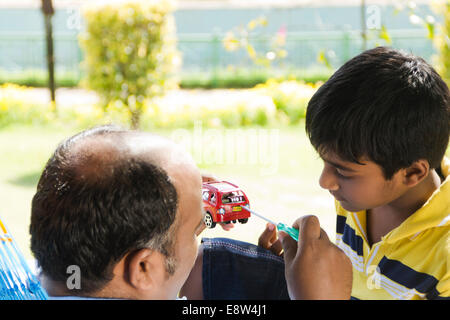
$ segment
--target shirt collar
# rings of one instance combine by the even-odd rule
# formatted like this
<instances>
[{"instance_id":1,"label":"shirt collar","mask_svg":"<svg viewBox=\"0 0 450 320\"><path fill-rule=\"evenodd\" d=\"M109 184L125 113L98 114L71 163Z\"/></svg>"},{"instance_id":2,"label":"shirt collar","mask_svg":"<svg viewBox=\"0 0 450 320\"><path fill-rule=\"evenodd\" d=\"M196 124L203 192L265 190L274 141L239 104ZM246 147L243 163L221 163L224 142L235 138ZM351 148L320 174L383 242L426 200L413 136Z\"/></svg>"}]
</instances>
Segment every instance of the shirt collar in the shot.
<instances>
[{"instance_id":1,"label":"shirt collar","mask_svg":"<svg viewBox=\"0 0 450 320\"><path fill-rule=\"evenodd\" d=\"M414 238L423 231L431 228L444 226L450 223L450 159L444 157L441 166L442 172L445 177L439 188L435 190L428 200L423 205L423 206L410 216L401 224L386 235L381 239L391 243L406 237Z\"/></svg>"}]
</instances>

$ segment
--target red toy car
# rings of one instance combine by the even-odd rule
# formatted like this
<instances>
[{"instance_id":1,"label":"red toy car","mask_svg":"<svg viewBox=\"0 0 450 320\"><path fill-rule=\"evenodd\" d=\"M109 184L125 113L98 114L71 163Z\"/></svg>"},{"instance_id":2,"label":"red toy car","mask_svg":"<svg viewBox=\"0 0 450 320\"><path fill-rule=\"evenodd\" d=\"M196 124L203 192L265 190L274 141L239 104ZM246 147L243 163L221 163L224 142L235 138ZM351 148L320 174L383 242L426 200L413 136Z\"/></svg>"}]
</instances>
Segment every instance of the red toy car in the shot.
<instances>
[{"instance_id":1,"label":"red toy car","mask_svg":"<svg viewBox=\"0 0 450 320\"><path fill-rule=\"evenodd\" d=\"M220 182L209 182L203 183L202 194L205 213L205 225L209 228L214 228L217 222L222 222L227 223L239 221L241 223L246 223L251 213L240 206L246 206L250 207L248 199L244 192L236 185L225 181Z\"/></svg>"}]
</instances>

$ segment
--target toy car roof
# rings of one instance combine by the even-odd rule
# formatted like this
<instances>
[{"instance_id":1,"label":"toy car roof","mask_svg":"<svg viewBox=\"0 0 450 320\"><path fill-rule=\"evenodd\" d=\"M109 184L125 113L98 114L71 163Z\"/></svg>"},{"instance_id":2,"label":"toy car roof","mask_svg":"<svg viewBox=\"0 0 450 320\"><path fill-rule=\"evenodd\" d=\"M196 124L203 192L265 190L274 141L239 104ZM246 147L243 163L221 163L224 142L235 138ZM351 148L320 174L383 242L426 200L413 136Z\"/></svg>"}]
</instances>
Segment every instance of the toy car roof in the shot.
<instances>
[{"instance_id":1,"label":"toy car roof","mask_svg":"<svg viewBox=\"0 0 450 320\"><path fill-rule=\"evenodd\" d=\"M240 189L238 186L226 181L219 181L215 182L209 182L202 184L205 186L209 189L213 191L226 192L228 192L240 190Z\"/></svg>"}]
</instances>

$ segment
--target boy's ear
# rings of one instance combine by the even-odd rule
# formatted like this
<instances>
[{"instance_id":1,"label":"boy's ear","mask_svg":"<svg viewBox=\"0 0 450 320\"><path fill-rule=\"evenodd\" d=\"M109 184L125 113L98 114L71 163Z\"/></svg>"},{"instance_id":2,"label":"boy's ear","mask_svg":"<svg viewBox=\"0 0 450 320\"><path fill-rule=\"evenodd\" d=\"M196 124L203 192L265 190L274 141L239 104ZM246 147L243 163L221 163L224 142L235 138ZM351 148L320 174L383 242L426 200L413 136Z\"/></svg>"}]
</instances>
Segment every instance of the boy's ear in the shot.
<instances>
[{"instance_id":1,"label":"boy's ear","mask_svg":"<svg viewBox=\"0 0 450 320\"><path fill-rule=\"evenodd\" d=\"M166 276L165 257L160 252L145 248L146 249L141 249L129 254L126 260L128 273L128 280L130 285L137 290L150 290L153 288L156 290L160 288Z\"/></svg>"},{"instance_id":2,"label":"boy's ear","mask_svg":"<svg viewBox=\"0 0 450 320\"><path fill-rule=\"evenodd\" d=\"M430 168L429 164L427 160L420 159L412 164L407 168L404 169L404 173L403 182L406 186L411 187L415 186L428 176L430 169Z\"/></svg>"}]
</instances>

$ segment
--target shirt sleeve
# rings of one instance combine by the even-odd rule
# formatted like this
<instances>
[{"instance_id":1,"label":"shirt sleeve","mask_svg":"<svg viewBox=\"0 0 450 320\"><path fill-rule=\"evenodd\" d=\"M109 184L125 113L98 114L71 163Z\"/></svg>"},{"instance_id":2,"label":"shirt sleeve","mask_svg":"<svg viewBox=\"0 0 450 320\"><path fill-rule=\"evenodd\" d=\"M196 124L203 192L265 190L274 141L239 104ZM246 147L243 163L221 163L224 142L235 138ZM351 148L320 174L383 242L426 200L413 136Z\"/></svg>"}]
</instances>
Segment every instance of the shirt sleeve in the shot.
<instances>
[{"instance_id":1,"label":"shirt sleeve","mask_svg":"<svg viewBox=\"0 0 450 320\"><path fill-rule=\"evenodd\" d=\"M447 272L447 273L444 279L441 279L438 283L436 287L436 293L432 299L435 300L450 300L450 272Z\"/></svg>"},{"instance_id":2,"label":"shirt sleeve","mask_svg":"<svg viewBox=\"0 0 450 320\"><path fill-rule=\"evenodd\" d=\"M436 286L436 291L434 295L431 299L435 299L439 300L442 299L446 300L450 300L450 232L448 232L446 237L444 237L445 239L445 244L444 246L446 251L447 260L446 264L447 268L447 270L444 276L440 279Z\"/></svg>"}]
</instances>

